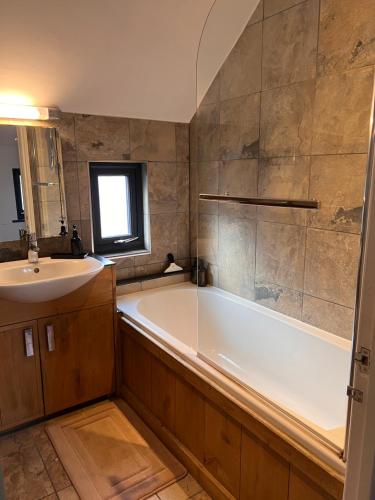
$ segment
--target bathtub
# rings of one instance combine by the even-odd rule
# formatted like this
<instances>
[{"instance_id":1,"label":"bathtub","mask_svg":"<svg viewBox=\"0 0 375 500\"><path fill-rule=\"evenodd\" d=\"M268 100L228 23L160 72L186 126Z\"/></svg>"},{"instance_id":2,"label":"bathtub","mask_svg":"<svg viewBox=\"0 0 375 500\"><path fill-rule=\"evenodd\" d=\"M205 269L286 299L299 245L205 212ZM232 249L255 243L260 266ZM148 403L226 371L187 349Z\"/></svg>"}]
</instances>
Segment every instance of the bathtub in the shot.
<instances>
[{"instance_id":1,"label":"bathtub","mask_svg":"<svg viewBox=\"0 0 375 500\"><path fill-rule=\"evenodd\" d=\"M347 403L346 388L349 378L351 342L214 287L199 289L188 283L184 283L117 297L117 304L124 321L176 357L185 365L265 424L277 429L343 475L346 467L341 458L344 441Z\"/></svg>"}]
</instances>

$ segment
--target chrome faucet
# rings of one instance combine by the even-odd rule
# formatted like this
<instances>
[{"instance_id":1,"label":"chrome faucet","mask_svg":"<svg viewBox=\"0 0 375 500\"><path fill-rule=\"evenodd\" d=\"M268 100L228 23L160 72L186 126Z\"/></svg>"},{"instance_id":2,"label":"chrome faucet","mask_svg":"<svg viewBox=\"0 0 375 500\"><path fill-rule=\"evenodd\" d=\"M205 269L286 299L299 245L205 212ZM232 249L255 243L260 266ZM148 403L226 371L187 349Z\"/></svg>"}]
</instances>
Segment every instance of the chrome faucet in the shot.
<instances>
[{"instance_id":1,"label":"chrome faucet","mask_svg":"<svg viewBox=\"0 0 375 500\"><path fill-rule=\"evenodd\" d=\"M28 262L30 263L37 264L39 260L39 254L38 256L39 249L37 245L36 234L34 233L27 233L28 251Z\"/></svg>"}]
</instances>

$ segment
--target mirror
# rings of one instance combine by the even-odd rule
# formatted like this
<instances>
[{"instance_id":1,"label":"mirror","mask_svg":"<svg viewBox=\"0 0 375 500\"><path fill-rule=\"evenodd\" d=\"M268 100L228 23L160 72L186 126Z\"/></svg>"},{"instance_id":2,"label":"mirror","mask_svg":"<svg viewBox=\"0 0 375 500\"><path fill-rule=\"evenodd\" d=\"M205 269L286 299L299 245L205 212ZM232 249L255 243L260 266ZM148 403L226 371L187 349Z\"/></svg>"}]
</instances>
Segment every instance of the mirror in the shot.
<instances>
[{"instance_id":1,"label":"mirror","mask_svg":"<svg viewBox=\"0 0 375 500\"><path fill-rule=\"evenodd\" d=\"M59 236L62 219L67 227L66 213L66 207L61 156L61 145L58 130L54 128L10 125L0 125L0 242L18 240L24 230L34 233L40 238Z\"/></svg>"}]
</instances>

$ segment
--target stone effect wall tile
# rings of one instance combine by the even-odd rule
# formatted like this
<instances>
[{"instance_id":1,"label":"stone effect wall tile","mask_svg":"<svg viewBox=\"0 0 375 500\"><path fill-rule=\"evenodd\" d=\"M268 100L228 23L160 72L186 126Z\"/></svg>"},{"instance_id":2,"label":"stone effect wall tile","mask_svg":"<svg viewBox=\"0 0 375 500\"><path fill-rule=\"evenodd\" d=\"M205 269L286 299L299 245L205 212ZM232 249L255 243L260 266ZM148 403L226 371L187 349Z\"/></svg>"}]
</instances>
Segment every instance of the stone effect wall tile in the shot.
<instances>
[{"instance_id":1,"label":"stone effect wall tile","mask_svg":"<svg viewBox=\"0 0 375 500\"><path fill-rule=\"evenodd\" d=\"M60 137L62 150L62 154L65 161L77 161L77 151L75 131L75 115L71 113L63 113L59 121L57 126L59 130ZM50 124L56 127L56 124Z\"/></svg>"},{"instance_id":2,"label":"stone effect wall tile","mask_svg":"<svg viewBox=\"0 0 375 500\"><path fill-rule=\"evenodd\" d=\"M282 11L290 8L298 4L303 2L305 0L264 0L264 17L266 18Z\"/></svg>"},{"instance_id":3,"label":"stone effect wall tile","mask_svg":"<svg viewBox=\"0 0 375 500\"><path fill-rule=\"evenodd\" d=\"M313 81L309 81L262 92L261 109L260 142L261 157L268 157L309 155L311 151L313 108L315 89L315 85Z\"/></svg>"},{"instance_id":4,"label":"stone effect wall tile","mask_svg":"<svg viewBox=\"0 0 375 500\"><path fill-rule=\"evenodd\" d=\"M176 147L176 162L189 162L190 157L189 154L189 124L185 123L178 123L175 125Z\"/></svg>"},{"instance_id":5,"label":"stone effect wall tile","mask_svg":"<svg viewBox=\"0 0 375 500\"><path fill-rule=\"evenodd\" d=\"M310 165L310 157L305 156L299 157L273 158L260 160L258 187L258 192L259 196L266 198L308 199L309 191ZM262 220L289 224L306 225L306 211L292 208L258 207L258 219Z\"/></svg>"},{"instance_id":6,"label":"stone effect wall tile","mask_svg":"<svg viewBox=\"0 0 375 500\"><path fill-rule=\"evenodd\" d=\"M220 108L220 159L257 158L259 155L259 127L260 97L259 93L228 100L222 102Z\"/></svg>"},{"instance_id":7,"label":"stone effect wall tile","mask_svg":"<svg viewBox=\"0 0 375 500\"><path fill-rule=\"evenodd\" d=\"M161 213L176 212L177 210L177 168L175 162L148 162L148 185L149 209L151 214Z\"/></svg>"},{"instance_id":8,"label":"stone effect wall tile","mask_svg":"<svg viewBox=\"0 0 375 500\"><path fill-rule=\"evenodd\" d=\"M130 157L132 160L145 161L176 161L176 135L174 123L149 120L130 119ZM182 153L179 150L179 155Z\"/></svg>"},{"instance_id":9,"label":"stone effect wall tile","mask_svg":"<svg viewBox=\"0 0 375 500\"><path fill-rule=\"evenodd\" d=\"M257 5L248 23L248 26L259 22L263 20L264 16L264 0L260 0Z\"/></svg>"},{"instance_id":10,"label":"stone effect wall tile","mask_svg":"<svg viewBox=\"0 0 375 500\"><path fill-rule=\"evenodd\" d=\"M350 308L346 307L314 297L305 294L303 299L302 320L324 330L331 332L341 337L351 340L353 335L354 310Z\"/></svg>"},{"instance_id":11,"label":"stone effect wall tile","mask_svg":"<svg viewBox=\"0 0 375 500\"><path fill-rule=\"evenodd\" d=\"M266 282L255 282L255 295L254 300L259 304L297 319L301 319L303 293L298 291L289 289L281 286Z\"/></svg>"},{"instance_id":12,"label":"stone effect wall tile","mask_svg":"<svg viewBox=\"0 0 375 500\"><path fill-rule=\"evenodd\" d=\"M65 161L63 167L63 171L65 190L66 203L67 211L67 215L68 221L81 219L80 206L80 192L78 180L78 175L77 162Z\"/></svg>"},{"instance_id":13,"label":"stone effect wall tile","mask_svg":"<svg viewBox=\"0 0 375 500\"><path fill-rule=\"evenodd\" d=\"M129 159L130 148L129 141L129 119L87 115L77 115L75 118L75 127L77 150L77 159L93 161L98 160L125 160Z\"/></svg>"},{"instance_id":14,"label":"stone effect wall tile","mask_svg":"<svg viewBox=\"0 0 375 500\"><path fill-rule=\"evenodd\" d=\"M302 227L290 225L261 222L258 225L256 255L256 281L266 281L299 291L303 289L304 264L306 229Z\"/></svg>"},{"instance_id":15,"label":"stone effect wall tile","mask_svg":"<svg viewBox=\"0 0 375 500\"><path fill-rule=\"evenodd\" d=\"M200 107L197 113L197 160L200 161L219 160L219 139L220 141L219 129L220 109L217 104L208 104Z\"/></svg>"},{"instance_id":16,"label":"stone effect wall tile","mask_svg":"<svg viewBox=\"0 0 375 500\"><path fill-rule=\"evenodd\" d=\"M255 243L256 225L255 221L225 216L219 216L218 262L218 276L219 286L226 290L249 299L254 299L255 248Z\"/></svg>"},{"instance_id":17,"label":"stone effect wall tile","mask_svg":"<svg viewBox=\"0 0 375 500\"><path fill-rule=\"evenodd\" d=\"M199 168L197 168L197 191L196 195L197 197L201 194L218 194L219 170L219 161L213 161L211 162L203 162L199 164ZM204 214L218 214L218 203L209 201L199 200L198 205L199 209L199 213Z\"/></svg>"},{"instance_id":18,"label":"stone effect wall tile","mask_svg":"<svg viewBox=\"0 0 375 500\"><path fill-rule=\"evenodd\" d=\"M374 76L374 68L366 68L328 76L317 80L314 113L313 139L312 150L313 154L367 153L369 138L369 128Z\"/></svg>"},{"instance_id":19,"label":"stone effect wall tile","mask_svg":"<svg viewBox=\"0 0 375 500\"><path fill-rule=\"evenodd\" d=\"M260 91L261 85L261 64L262 42L262 23L257 23L246 28L224 63L220 70L220 99L225 100L237 97Z\"/></svg>"},{"instance_id":20,"label":"stone effect wall tile","mask_svg":"<svg viewBox=\"0 0 375 500\"><path fill-rule=\"evenodd\" d=\"M208 264L217 265L218 247L218 215L198 214L198 236L197 245L198 253L199 257L205 260Z\"/></svg>"},{"instance_id":21,"label":"stone effect wall tile","mask_svg":"<svg viewBox=\"0 0 375 500\"><path fill-rule=\"evenodd\" d=\"M322 75L371 65L375 65L375 2L371 0L328 0L321 0L319 53L318 58L318 72Z\"/></svg>"},{"instance_id":22,"label":"stone effect wall tile","mask_svg":"<svg viewBox=\"0 0 375 500\"><path fill-rule=\"evenodd\" d=\"M219 194L225 195L249 197L257 197L257 191L258 165L258 159L242 159L240 160L232 160L220 162L219 169ZM222 203L218 205L220 215L224 215L242 218L256 218L256 206Z\"/></svg>"},{"instance_id":23,"label":"stone effect wall tile","mask_svg":"<svg viewBox=\"0 0 375 500\"><path fill-rule=\"evenodd\" d=\"M264 25L262 69L262 89L269 89L314 78L316 74L316 61L319 13L319 0L307 0L309 1L276 15L266 20Z\"/></svg>"},{"instance_id":24,"label":"stone effect wall tile","mask_svg":"<svg viewBox=\"0 0 375 500\"><path fill-rule=\"evenodd\" d=\"M346 307L353 308L355 304L356 283L358 268L360 243L358 235L313 229L308 229L306 245L305 293Z\"/></svg>"},{"instance_id":25,"label":"stone effect wall tile","mask_svg":"<svg viewBox=\"0 0 375 500\"><path fill-rule=\"evenodd\" d=\"M370 111L375 58L375 3L371 0L320 0L320 19L318 12L319 0L263 0L257 7L240 39L220 70L192 121L190 129L190 149L193 161L190 198L191 252L195 256L197 237L205 253L210 255L212 282L234 293L347 338L351 335L361 221ZM318 211L234 205L197 201L199 176L204 191L213 193L284 198L320 199L322 207ZM246 251L238 249L239 219L242 224L256 223L257 232L247 244L256 250L255 273L238 265L222 267L220 255L246 255ZM255 94L260 96L260 131L256 131L258 116L256 106L246 106L246 99L252 99ZM230 238L220 238L220 229L225 219L226 226L238 229ZM260 148L252 147L250 156L243 155L243 146L259 139ZM262 88L258 88L260 43L262 47Z\"/></svg>"},{"instance_id":26,"label":"stone effect wall tile","mask_svg":"<svg viewBox=\"0 0 375 500\"><path fill-rule=\"evenodd\" d=\"M312 157L311 164L310 197L321 201L321 209L308 213L308 225L317 228L355 233L359 234L361 229L362 207L363 202L367 159L367 154L355 154L353 155L333 155Z\"/></svg>"}]
</instances>

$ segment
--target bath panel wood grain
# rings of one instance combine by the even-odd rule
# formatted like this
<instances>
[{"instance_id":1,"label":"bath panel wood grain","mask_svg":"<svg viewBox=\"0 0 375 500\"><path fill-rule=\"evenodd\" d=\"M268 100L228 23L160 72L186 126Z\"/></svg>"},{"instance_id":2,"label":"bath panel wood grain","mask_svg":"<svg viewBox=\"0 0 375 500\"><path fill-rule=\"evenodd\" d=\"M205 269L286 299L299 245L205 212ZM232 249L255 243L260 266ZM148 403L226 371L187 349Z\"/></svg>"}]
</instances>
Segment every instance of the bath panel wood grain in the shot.
<instances>
[{"instance_id":1,"label":"bath panel wood grain","mask_svg":"<svg viewBox=\"0 0 375 500\"><path fill-rule=\"evenodd\" d=\"M175 432L177 437L197 458L200 462L204 463L204 427L201 425L205 418L205 402L203 397L191 385L176 377L176 409Z\"/></svg>"},{"instance_id":2,"label":"bath panel wood grain","mask_svg":"<svg viewBox=\"0 0 375 500\"><path fill-rule=\"evenodd\" d=\"M291 477L290 470L303 471L307 486L301 485L295 480L293 500L307 500L298 492L304 487L309 491L313 484L313 493L323 491L327 499L333 498L337 500L342 498L343 482L333 470L319 462L299 445L291 442L289 437L280 435L277 429L265 424L227 398L204 380L150 340L120 320L119 325L119 339L123 349L127 345L127 352L123 353L121 361L123 373L119 393L141 415L159 436L201 482L207 491L216 498L266 499L269 491L277 491L276 500L291 500L290 485ZM174 392L176 397L174 432L169 431L158 415L154 412L150 401L145 403L143 395L145 388L139 380L145 381L144 373L152 360L152 365L163 364L175 375L168 377L170 389L160 388L154 383L154 390L168 393L170 397ZM126 375L130 369L124 365L128 362L131 366L131 378L138 381L137 385L129 382ZM198 407L193 409L194 400ZM135 365L134 359L139 360Z\"/></svg>"},{"instance_id":3,"label":"bath panel wood grain","mask_svg":"<svg viewBox=\"0 0 375 500\"><path fill-rule=\"evenodd\" d=\"M240 474L241 440L241 427L232 419L228 416L224 414L206 400L205 407L204 450L204 465L232 494L235 498L239 498Z\"/></svg>"},{"instance_id":4,"label":"bath panel wood grain","mask_svg":"<svg viewBox=\"0 0 375 500\"><path fill-rule=\"evenodd\" d=\"M158 361L156 358L152 358L151 365L151 408L153 412L171 432L175 432L175 410L176 396L175 392L176 388L176 378L173 372L164 364Z\"/></svg>"},{"instance_id":5,"label":"bath panel wood grain","mask_svg":"<svg viewBox=\"0 0 375 500\"><path fill-rule=\"evenodd\" d=\"M4 430L27 421L41 417L44 413L40 369L40 364L37 321L27 322L9 327L0 328L0 430ZM24 330L32 328L33 338L33 355L28 357L26 354Z\"/></svg>"},{"instance_id":6,"label":"bath panel wood grain","mask_svg":"<svg viewBox=\"0 0 375 500\"><path fill-rule=\"evenodd\" d=\"M243 430L242 432L241 455L241 489L240 496L241 500L288 500L289 474L289 464L283 459L263 444L254 436Z\"/></svg>"},{"instance_id":7,"label":"bath panel wood grain","mask_svg":"<svg viewBox=\"0 0 375 500\"><path fill-rule=\"evenodd\" d=\"M137 396L142 403L149 407L151 406L151 362L152 358L148 351L140 346L135 344L133 340L129 336L125 336L120 344L120 348L122 353L121 376L121 384L127 386L127 388Z\"/></svg>"},{"instance_id":8,"label":"bath panel wood grain","mask_svg":"<svg viewBox=\"0 0 375 500\"><path fill-rule=\"evenodd\" d=\"M292 469L290 475L289 496L289 500L334 500L334 497L328 494L321 489L302 474L296 470Z\"/></svg>"}]
</instances>

